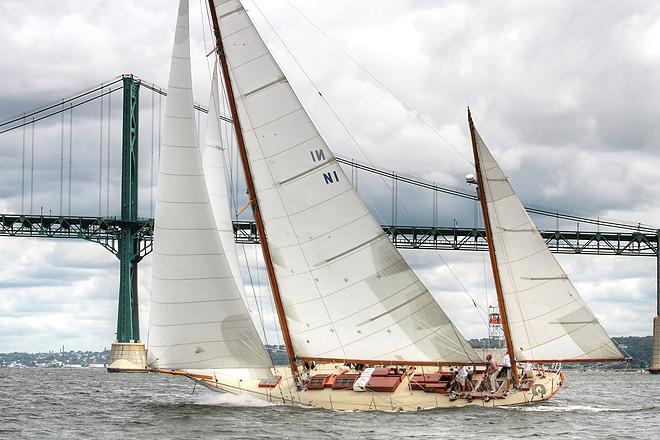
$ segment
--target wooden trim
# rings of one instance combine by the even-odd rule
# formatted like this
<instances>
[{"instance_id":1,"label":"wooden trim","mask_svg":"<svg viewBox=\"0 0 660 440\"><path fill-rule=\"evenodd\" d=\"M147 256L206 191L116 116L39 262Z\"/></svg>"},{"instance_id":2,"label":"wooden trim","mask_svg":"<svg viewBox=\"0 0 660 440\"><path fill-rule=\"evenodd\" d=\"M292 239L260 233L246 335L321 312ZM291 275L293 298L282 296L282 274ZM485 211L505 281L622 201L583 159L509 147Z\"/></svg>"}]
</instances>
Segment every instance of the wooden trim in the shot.
<instances>
[{"instance_id":1,"label":"wooden trim","mask_svg":"<svg viewBox=\"0 0 660 440\"><path fill-rule=\"evenodd\" d=\"M260 239L260 243L276 308L291 368L294 375L298 372L296 358L289 332L282 300L271 257L264 225L260 210L246 147L237 110L236 103L222 41L214 0L208 0L218 55L220 62L235 132L248 191L252 205L253 213Z\"/></svg>"},{"instance_id":2,"label":"wooden trim","mask_svg":"<svg viewBox=\"0 0 660 440\"><path fill-rule=\"evenodd\" d=\"M539 363L590 363L613 362L625 362L631 360L628 358L601 358L599 359L553 359L555 360L542 359L536 360L538 359L520 360L516 362L522 363L526 362Z\"/></svg>"},{"instance_id":3,"label":"wooden trim","mask_svg":"<svg viewBox=\"0 0 660 440\"><path fill-rule=\"evenodd\" d=\"M310 362L313 361L323 363L351 363L358 364L381 365L389 365L400 366L404 365L409 366L461 366L466 365L481 366L485 364L485 362L448 362L418 361L386 360L360 359L346 359L330 358L308 357L300 357L301 360Z\"/></svg>"},{"instance_id":4,"label":"wooden trim","mask_svg":"<svg viewBox=\"0 0 660 440\"><path fill-rule=\"evenodd\" d=\"M205 375L193 373L183 370L172 370L156 368L157 369L151 369L147 371L151 372L165 374L169 374L173 375L182 376L190 378L208 380L214 380L214 376Z\"/></svg>"},{"instance_id":5,"label":"wooden trim","mask_svg":"<svg viewBox=\"0 0 660 440\"><path fill-rule=\"evenodd\" d=\"M507 351L510 357L513 383L517 384L519 381L514 351L507 313L504 301L501 283L493 241L493 236L488 212L488 208L484 188L482 184L483 180L481 173L480 162L476 141L475 129L470 110L468 106L468 119L473 150L477 180L477 185L482 211L487 239L489 255L497 294L498 305L505 337L507 347Z\"/></svg>"}]
</instances>

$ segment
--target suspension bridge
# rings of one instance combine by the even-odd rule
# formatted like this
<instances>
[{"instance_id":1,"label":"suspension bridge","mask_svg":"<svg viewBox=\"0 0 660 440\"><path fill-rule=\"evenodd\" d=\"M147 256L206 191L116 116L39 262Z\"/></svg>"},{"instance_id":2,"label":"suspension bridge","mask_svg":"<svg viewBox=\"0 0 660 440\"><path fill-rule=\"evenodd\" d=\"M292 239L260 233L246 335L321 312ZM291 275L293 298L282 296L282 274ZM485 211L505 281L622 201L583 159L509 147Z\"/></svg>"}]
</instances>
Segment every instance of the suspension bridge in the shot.
<instances>
[{"instance_id":1,"label":"suspension bridge","mask_svg":"<svg viewBox=\"0 0 660 440\"><path fill-rule=\"evenodd\" d=\"M120 266L116 339L120 343L140 340L138 316L137 264L152 251L153 228L154 180L158 153L162 99L167 94L164 90L133 75L124 75L53 103L8 119L0 124L0 142L15 153L16 163L2 162L2 173L20 175L20 203L17 188L5 181L4 197L13 200L10 204L18 213L0 212L0 236L84 240L100 244L118 258ZM486 233L476 222L470 227L438 224L438 196L444 196L474 203L476 197L473 192L443 186L349 159L337 158L347 169L357 188L358 174L379 177L391 193L391 219L381 226L398 248L467 251L487 251ZM542 228L541 233L552 252L565 254L652 257L656 259L656 314L660 317L660 230L646 225L593 218L530 206L526 208L531 215L553 221L556 227ZM400 192L402 187L414 188L432 196L432 225L410 225L399 222ZM97 152L91 145L83 145L82 158L89 165L91 153L98 153L98 175L86 178L98 181L98 196L92 197L88 187L75 187L76 151L75 147L78 137L89 143L95 129L98 134ZM57 153L57 135L59 131L59 156L46 161L45 169L51 176L50 182L59 180L59 189L39 190L38 153L35 158L35 144L41 138L34 133L38 123L48 132L44 135L47 154ZM229 118L221 117L226 129L221 136L228 149L234 205L241 196L239 169ZM234 224L236 242L242 244L259 243L255 222L237 217ZM206 108L196 104L199 134ZM80 135L74 128L74 115L83 120ZM52 205L46 214L39 201L39 195ZM141 89L151 97L146 106L140 99ZM83 166L79 173L93 174L90 166ZM112 105L112 97L119 94L123 97ZM86 215L73 215L76 210L86 210ZM148 163L140 165L140 157L146 157ZM13 133L17 143L6 139ZM140 135L148 131L149 138Z\"/></svg>"}]
</instances>

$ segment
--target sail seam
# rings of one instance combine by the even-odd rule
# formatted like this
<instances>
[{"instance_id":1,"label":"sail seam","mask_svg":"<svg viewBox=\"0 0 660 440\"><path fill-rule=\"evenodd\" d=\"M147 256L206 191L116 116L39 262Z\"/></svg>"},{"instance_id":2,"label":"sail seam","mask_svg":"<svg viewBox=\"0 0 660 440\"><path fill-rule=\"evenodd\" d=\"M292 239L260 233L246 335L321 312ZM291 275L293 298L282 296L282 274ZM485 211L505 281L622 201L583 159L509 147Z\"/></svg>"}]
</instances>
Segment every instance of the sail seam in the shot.
<instances>
[{"instance_id":1,"label":"sail seam","mask_svg":"<svg viewBox=\"0 0 660 440\"><path fill-rule=\"evenodd\" d=\"M262 91L266 90L272 86L286 82L286 78L285 78L281 76L280 77L270 82L250 91L243 94L242 97L247 98L257 94Z\"/></svg>"},{"instance_id":2,"label":"sail seam","mask_svg":"<svg viewBox=\"0 0 660 440\"><path fill-rule=\"evenodd\" d=\"M276 185L283 186L294 181L307 176L316 171L327 166L332 164L332 159L330 159L325 162L320 163L315 166L308 169L293 176L281 181L277 182Z\"/></svg>"}]
</instances>

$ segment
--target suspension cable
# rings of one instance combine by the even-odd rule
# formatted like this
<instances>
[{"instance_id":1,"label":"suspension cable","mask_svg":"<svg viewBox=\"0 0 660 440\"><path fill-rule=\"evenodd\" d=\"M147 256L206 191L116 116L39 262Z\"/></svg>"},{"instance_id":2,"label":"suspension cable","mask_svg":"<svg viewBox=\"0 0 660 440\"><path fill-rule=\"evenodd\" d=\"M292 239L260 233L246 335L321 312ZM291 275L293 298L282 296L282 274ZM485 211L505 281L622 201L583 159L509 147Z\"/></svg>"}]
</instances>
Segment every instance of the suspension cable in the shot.
<instances>
[{"instance_id":1,"label":"suspension cable","mask_svg":"<svg viewBox=\"0 0 660 440\"><path fill-rule=\"evenodd\" d=\"M112 122L111 113L112 108L111 103L112 94L108 94L108 105L107 140L107 161L106 184L106 216L109 216L110 204L110 182L111 160L111 126Z\"/></svg>"},{"instance_id":2,"label":"suspension cable","mask_svg":"<svg viewBox=\"0 0 660 440\"><path fill-rule=\"evenodd\" d=\"M0 127L12 124L20 121L23 119L32 117L49 110L54 109L62 105L70 103L90 94L92 94L101 90L105 87L110 86L122 81L122 77L120 76L111 81L109 81L100 85L72 96L40 108L31 110L18 116L12 117L8 120L0 123ZM19 126L12 128L18 128Z\"/></svg>"},{"instance_id":3,"label":"suspension cable","mask_svg":"<svg viewBox=\"0 0 660 440\"><path fill-rule=\"evenodd\" d=\"M33 208L34 186L34 153L35 137L35 133L34 116L33 119L33 123L31 127L31 159L30 182L30 214L34 214Z\"/></svg>"},{"instance_id":4,"label":"suspension cable","mask_svg":"<svg viewBox=\"0 0 660 440\"><path fill-rule=\"evenodd\" d=\"M102 192L103 170L103 127L104 105L103 94L101 94L100 103L99 131L99 166L98 189L98 216L101 217L102 215Z\"/></svg>"},{"instance_id":5,"label":"suspension cable","mask_svg":"<svg viewBox=\"0 0 660 440\"><path fill-rule=\"evenodd\" d=\"M73 135L74 131L73 130L73 105L71 102L70 106L69 121L69 129L70 133L69 140L69 158L68 181L68 215L71 215L71 210L72 178L72 157Z\"/></svg>"},{"instance_id":6,"label":"suspension cable","mask_svg":"<svg viewBox=\"0 0 660 440\"><path fill-rule=\"evenodd\" d=\"M60 161L60 189L59 208L59 212L60 216L63 215L63 195L64 173L64 124L65 126L64 119L65 114L64 111L64 103L62 103L61 120L61 130Z\"/></svg>"},{"instance_id":7,"label":"suspension cable","mask_svg":"<svg viewBox=\"0 0 660 440\"><path fill-rule=\"evenodd\" d=\"M22 127L23 128L22 133L22 169L21 178L22 176L21 183L21 212L25 212L25 170L26 143L26 128L25 122ZM22 118L24 123L25 121L25 117Z\"/></svg>"}]
</instances>

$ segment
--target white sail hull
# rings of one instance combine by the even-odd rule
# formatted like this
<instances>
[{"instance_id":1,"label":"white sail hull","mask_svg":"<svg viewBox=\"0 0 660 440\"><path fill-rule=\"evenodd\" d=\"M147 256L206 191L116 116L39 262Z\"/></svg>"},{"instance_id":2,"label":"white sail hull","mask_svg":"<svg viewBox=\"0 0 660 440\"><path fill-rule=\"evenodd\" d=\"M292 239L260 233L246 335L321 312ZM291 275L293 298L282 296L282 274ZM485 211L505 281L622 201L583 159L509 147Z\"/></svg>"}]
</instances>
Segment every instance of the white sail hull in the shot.
<instances>
[{"instance_id":1,"label":"white sail hull","mask_svg":"<svg viewBox=\"0 0 660 440\"><path fill-rule=\"evenodd\" d=\"M355 391L351 388L341 390L329 388L317 390L297 390L291 370L288 366L276 366L273 371L274 375L282 377L279 383L271 388L259 386L260 380L242 380L226 376L216 375L212 377L192 374L184 371L175 371L159 370L160 373L168 373L187 377L213 391L254 397L275 404L291 404L340 411L377 411L394 412L415 411L442 408L454 408L470 406L495 407L536 403L548 400L556 394L565 383L564 372L546 372L544 378L535 373L533 385L526 391L512 390L505 394L475 392L471 401L463 397L451 399L449 394L423 391L413 389L415 378L422 374L424 369L427 374L437 369L419 366L405 375L394 392ZM315 367L314 374L339 374L343 364L322 364Z\"/></svg>"}]
</instances>

